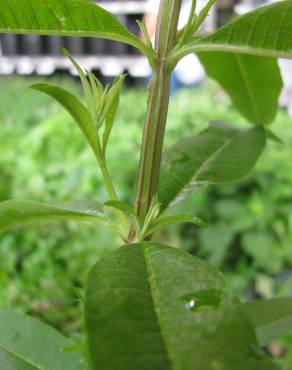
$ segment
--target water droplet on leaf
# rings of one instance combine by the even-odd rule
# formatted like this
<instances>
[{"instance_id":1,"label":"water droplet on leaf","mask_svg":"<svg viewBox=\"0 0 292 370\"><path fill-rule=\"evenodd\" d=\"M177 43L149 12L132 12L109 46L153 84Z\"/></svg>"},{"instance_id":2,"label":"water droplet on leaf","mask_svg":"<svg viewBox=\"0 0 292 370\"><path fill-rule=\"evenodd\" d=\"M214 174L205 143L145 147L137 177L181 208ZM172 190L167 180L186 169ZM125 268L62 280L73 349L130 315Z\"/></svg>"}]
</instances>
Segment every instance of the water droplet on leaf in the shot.
<instances>
[{"instance_id":1,"label":"water droplet on leaf","mask_svg":"<svg viewBox=\"0 0 292 370\"><path fill-rule=\"evenodd\" d=\"M191 301L186 302L186 308L191 310L195 308L196 304L196 301L193 299L189 300Z\"/></svg>"},{"instance_id":2,"label":"water droplet on leaf","mask_svg":"<svg viewBox=\"0 0 292 370\"><path fill-rule=\"evenodd\" d=\"M206 289L204 290L200 290L196 292L190 293L183 296L182 299L185 304L186 308L191 311L195 311L201 308L208 307L216 307L220 304L223 295L221 290L217 289Z\"/></svg>"}]
</instances>

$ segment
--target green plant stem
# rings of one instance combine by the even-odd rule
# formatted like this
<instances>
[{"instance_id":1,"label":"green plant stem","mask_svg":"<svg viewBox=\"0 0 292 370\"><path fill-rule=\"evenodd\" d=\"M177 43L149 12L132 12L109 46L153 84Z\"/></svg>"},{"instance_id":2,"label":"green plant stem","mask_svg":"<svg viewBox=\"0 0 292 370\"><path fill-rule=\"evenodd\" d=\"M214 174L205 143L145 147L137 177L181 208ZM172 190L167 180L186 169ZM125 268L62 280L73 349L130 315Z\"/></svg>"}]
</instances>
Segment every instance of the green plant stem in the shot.
<instances>
[{"instance_id":1,"label":"green plant stem","mask_svg":"<svg viewBox=\"0 0 292 370\"><path fill-rule=\"evenodd\" d=\"M115 189L113 183L109 170L107 166L105 157L103 156L100 141L98 141L99 152L96 155L97 160L102 174L104 184L107 191L108 195L111 200L119 200ZM119 220L124 232L126 233L129 226L124 214L120 211L115 209L115 213L118 220Z\"/></svg>"},{"instance_id":2,"label":"green plant stem","mask_svg":"<svg viewBox=\"0 0 292 370\"><path fill-rule=\"evenodd\" d=\"M143 223L150 206L152 199L156 195L159 174L166 122L170 95L170 88L171 70L169 67L168 58L174 46L176 41L178 20L181 7L182 0L161 0L160 4L155 44L155 48L157 55L157 61L149 87L149 94L147 112L142 142L137 190L136 194L135 209L141 223Z\"/></svg>"},{"instance_id":3,"label":"green plant stem","mask_svg":"<svg viewBox=\"0 0 292 370\"><path fill-rule=\"evenodd\" d=\"M118 200L118 198L117 194L113 185L112 179L105 161L103 160L102 159L99 163L103 178L104 184L106 188L108 194L111 200Z\"/></svg>"}]
</instances>

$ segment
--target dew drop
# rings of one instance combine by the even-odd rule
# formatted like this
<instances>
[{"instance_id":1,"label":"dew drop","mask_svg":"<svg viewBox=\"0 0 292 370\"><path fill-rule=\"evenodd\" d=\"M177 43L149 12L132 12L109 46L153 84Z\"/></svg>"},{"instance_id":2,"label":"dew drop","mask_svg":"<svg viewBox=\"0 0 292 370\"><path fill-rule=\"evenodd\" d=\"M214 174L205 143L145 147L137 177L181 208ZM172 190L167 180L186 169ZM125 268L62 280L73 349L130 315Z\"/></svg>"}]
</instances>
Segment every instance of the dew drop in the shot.
<instances>
[{"instance_id":1,"label":"dew drop","mask_svg":"<svg viewBox=\"0 0 292 370\"><path fill-rule=\"evenodd\" d=\"M195 309L196 303L197 302L193 299L189 300L191 301L185 302L185 304L186 308L190 310L191 310Z\"/></svg>"},{"instance_id":2,"label":"dew drop","mask_svg":"<svg viewBox=\"0 0 292 370\"><path fill-rule=\"evenodd\" d=\"M220 303L222 299L223 294L221 290L217 289L207 289L203 290L200 290L196 292L190 293L183 296L181 298L184 303L186 308L191 311L195 311L201 308L208 307L217 307Z\"/></svg>"}]
</instances>

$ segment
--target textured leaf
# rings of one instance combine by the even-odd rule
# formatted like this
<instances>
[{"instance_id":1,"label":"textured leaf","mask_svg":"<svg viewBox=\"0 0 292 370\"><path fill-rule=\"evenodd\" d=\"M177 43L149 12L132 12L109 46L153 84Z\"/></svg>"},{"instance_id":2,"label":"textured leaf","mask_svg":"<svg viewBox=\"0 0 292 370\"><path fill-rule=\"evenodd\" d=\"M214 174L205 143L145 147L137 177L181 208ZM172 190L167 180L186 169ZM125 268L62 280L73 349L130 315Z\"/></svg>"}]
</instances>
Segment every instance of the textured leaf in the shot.
<instances>
[{"instance_id":1,"label":"textured leaf","mask_svg":"<svg viewBox=\"0 0 292 370\"><path fill-rule=\"evenodd\" d=\"M101 149L99 144L98 132L90 114L85 106L72 94L68 91L56 86L45 84L37 84L32 86L33 89L40 91L52 97L57 101L67 110L79 127L83 133L95 154L98 159L100 157Z\"/></svg>"},{"instance_id":2,"label":"textured leaf","mask_svg":"<svg viewBox=\"0 0 292 370\"><path fill-rule=\"evenodd\" d=\"M271 299L265 299L252 301L244 304L244 306L255 328L258 339L261 346L265 346L271 341L292 330L292 298L275 298Z\"/></svg>"},{"instance_id":3,"label":"textured leaf","mask_svg":"<svg viewBox=\"0 0 292 370\"><path fill-rule=\"evenodd\" d=\"M158 194L162 210L166 208L171 202L177 203L191 193L195 192L210 184L219 184L237 180L246 175L253 167L265 146L265 131L260 127L242 131L217 123L197 135L180 140L169 150L163 162L159 181Z\"/></svg>"},{"instance_id":4,"label":"textured leaf","mask_svg":"<svg viewBox=\"0 0 292 370\"><path fill-rule=\"evenodd\" d=\"M95 265L90 273L85 302L85 315L89 348L94 370L203 370L221 369L226 370L274 370L279 368L259 352L254 331L248 317L240 304L225 292L222 275L206 263L178 249L152 243L124 246Z\"/></svg>"},{"instance_id":5,"label":"textured leaf","mask_svg":"<svg viewBox=\"0 0 292 370\"><path fill-rule=\"evenodd\" d=\"M39 221L44 219L48 220L53 219L58 219L82 221L89 221L97 223L106 223L106 218L101 212L101 208L99 204L94 202L78 202L62 205L52 205L29 201L21 200L10 200L0 203L0 230L6 229L13 226L33 221Z\"/></svg>"},{"instance_id":6,"label":"textured leaf","mask_svg":"<svg viewBox=\"0 0 292 370\"><path fill-rule=\"evenodd\" d=\"M43 35L78 36L97 37L124 42L132 45L145 52L145 46L135 35L130 32L110 13L101 7L88 0L9 0L1 0L0 5L0 33L38 34Z\"/></svg>"},{"instance_id":7,"label":"textured leaf","mask_svg":"<svg viewBox=\"0 0 292 370\"><path fill-rule=\"evenodd\" d=\"M193 52L208 51L214 51L240 53L275 57L292 58L292 2L290 0L278 2L259 8L238 18L216 31L206 36L203 36L195 39L178 52L179 57Z\"/></svg>"},{"instance_id":8,"label":"textured leaf","mask_svg":"<svg viewBox=\"0 0 292 370\"><path fill-rule=\"evenodd\" d=\"M84 361L80 352L61 352L62 348L75 344L71 341L63 336L54 329L33 318L8 310L0 309L0 366L1 370L84 370L85 366Z\"/></svg>"},{"instance_id":9,"label":"textured leaf","mask_svg":"<svg viewBox=\"0 0 292 370\"><path fill-rule=\"evenodd\" d=\"M256 56L230 53L220 53L210 52L208 53L199 53L200 60L204 66L208 76L217 81L229 95L234 105L243 116L252 123L256 123L262 125L272 122L277 112L279 96L283 85L281 75L276 60L272 58L265 58Z\"/></svg>"},{"instance_id":10,"label":"textured leaf","mask_svg":"<svg viewBox=\"0 0 292 370\"><path fill-rule=\"evenodd\" d=\"M10 370L35 370L38 368L25 362L19 358L0 348L0 367L1 369Z\"/></svg>"}]
</instances>

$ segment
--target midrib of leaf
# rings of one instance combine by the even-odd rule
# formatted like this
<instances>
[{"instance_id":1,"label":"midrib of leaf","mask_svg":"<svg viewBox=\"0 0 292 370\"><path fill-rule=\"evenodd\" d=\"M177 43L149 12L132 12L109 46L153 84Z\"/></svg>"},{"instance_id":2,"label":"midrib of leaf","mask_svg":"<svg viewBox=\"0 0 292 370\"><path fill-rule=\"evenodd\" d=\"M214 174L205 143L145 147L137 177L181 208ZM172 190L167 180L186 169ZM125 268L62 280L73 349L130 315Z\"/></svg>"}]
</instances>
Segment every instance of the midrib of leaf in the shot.
<instances>
[{"instance_id":1,"label":"midrib of leaf","mask_svg":"<svg viewBox=\"0 0 292 370\"><path fill-rule=\"evenodd\" d=\"M258 110L257 105L255 101L255 98L254 93L250 87L248 83L248 80L245 69L243 62L242 64L241 56L237 54L234 54L236 60L238 64L240 72L242 77L243 83L246 88L246 90L252 106L253 108L258 122L261 122L260 114Z\"/></svg>"},{"instance_id":2,"label":"midrib of leaf","mask_svg":"<svg viewBox=\"0 0 292 370\"><path fill-rule=\"evenodd\" d=\"M234 44L230 45L223 43L214 43L214 44L206 42L202 43L197 42L187 45L183 48L182 48L180 52L174 55L174 62L186 55L190 53L204 52L209 51L215 51L226 52L239 53L253 55L269 57L284 58L292 59L292 49L287 51L282 51L271 49L256 48L254 47L243 45L238 45Z\"/></svg>"},{"instance_id":3,"label":"midrib of leaf","mask_svg":"<svg viewBox=\"0 0 292 370\"><path fill-rule=\"evenodd\" d=\"M1 348L5 351L18 358L24 362L25 362L30 365L34 366L37 370L55 370L53 369L52 369L41 367L41 365L37 364L32 361L8 348L1 343L0 344L0 348Z\"/></svg>"},{"instance_id":4,"label":"midrib of leaf","mask_svg":"<svg viewBox=\"0 0 292 370\"><path fill-rule=\"evenodd\" d=\"M66 219L72 221L89 222L93 222L97 224L104 224L104 221L101 216L96 215L92 215L87 213L78 212L70 209L62 208L57 207L52 205L53 206L49 206L53 212L55 210L60 213L52 215L48 214L44 215L40 214L36 215L38 216L26 214L25 219L20 214L20 221L15 222L11 221L8 223L4 223L4 227L0 219L0 231L3 226L5 229L15 224L26 224L30 222L36 221L37 223L38 219L47 220L55 220ZM36 202L29 202L37 205L39 204ZM1 208L0 210L0 218L1 216Z\"/></svg>"},{"instance_id":5,"label":"midrib of leaf","mask_svg":"<svg viewBox=\"0 0 292 370\"><path fill-rule=\"evenodd\" d=\"M233 139L235 135L233 135L233 136L226 140L226 141L221 147L214 151L214 153L204 162L200 165L195 174L196 175L191 176L188 181L185 181L185 184L181 191L178 192L175 197L174 200L175 201L179 198L181 193L183 193L186 187L188 187L189 184L195 184L206 183L206 186L211 182L207 181L196 181L196 179L198 176L209 164L223 149L225 149Z\"/></svg>"},{"instance_id":6,"label":"midrib of leaf","mask_svg":"<svg viewBox=\"0 0 292 370\"><path fill-rule=\"evenodd\" d=\"M56 219L65 218L73 220L79 220L85 222L96 221L94 222L103 224L102 220L99 219L98 216L93 216L85 214L84 215L71 213L69 214L63 213L65 214L51 215L45 215L29 216L25 216L25 221L20 221L21 223L25 223L30 222L36 220L37 222L36 218L46 219L48 220L52 219ZM11 223L14 224L14 222Z\"/></svg>"},{"instance_id":7,"label":"midrib of leaf","mask_svg":"<svg viewBox=\"0 0 292 370\"><path fill-rule=\"evenodd\" d=\"M36 30L33 29L33 26L30 21L30 27L25 28L21 27L21 23L18 18L15 9L11 8L11 5L8 1L7 5L18 27L10 27L0 28L0 33L6 33L29 34L54 36L55 35L71 36L90 37L102 38L105 39L112 40L129 44L135 47L146 54L148 54L146 45L138 39L135 35L131 33L125 28L125 34L119 33L106 32L84 31L80 31L80 29L75 22L73 17L68 17L74 26L72 30L64 30L62 25L61 18L54 8L45 2L45 6L52 12L53 18L53 22L59 22L60 29L51 30L43 29L40 27ZM37 15L37 13L32 4L28 3L30 7L32 15L34 15L35 21L38 25L40 24ZM8 25L4 16L0 14L0 19L2 19L4 24ZM107 12L102 6L98 6L103 10ZM19 7L21 7L21 3L20 1ZM25 12L28 9L24 9Z\"/></svg>"},{"instance_id":8,"label":"midrib of leaf","mask_svg":"<svg viewBox=\"0 0 292 370\"><path fill-rule=\"evenodd\" d=\"M171 359L172 361L171 351L167 343L166 337L164 333L163 326L160 318L159 311L159 307L156 301L156 298L154 293L153 282L153 274L151 270L151 264L146 251L145 248L141 247L142 248L145 264L145 266L147 274L147 278L151 295L153 306L154 311L157 321L165 351L167 360L169 365L169 370L173 369Z\"/></svg>"},{"instance_id":9,"label":"midrib of leaf","mask_svg":"<svg viewBox=\"0 0 292 370\"><path fill-rule=\"evenodd\" d=\"M19 28L20 29L12 28L0 28L0 33L8 33L6 32L21 34L27 34L49 36L69 36L92 37L101 38L111 40L118 41L129 44L141 50L142 50L142 45L135 41L125 36L120 35L118 36L115 34L107 32L108 33L102 32L84 31L70 30L72 31L56 30L54 31L41 29L35 30ZM139 48L138 45L139 44Z\"/></svg>"}]
</instances>

